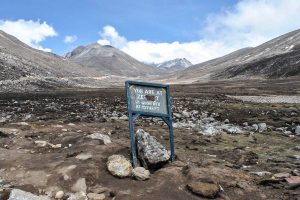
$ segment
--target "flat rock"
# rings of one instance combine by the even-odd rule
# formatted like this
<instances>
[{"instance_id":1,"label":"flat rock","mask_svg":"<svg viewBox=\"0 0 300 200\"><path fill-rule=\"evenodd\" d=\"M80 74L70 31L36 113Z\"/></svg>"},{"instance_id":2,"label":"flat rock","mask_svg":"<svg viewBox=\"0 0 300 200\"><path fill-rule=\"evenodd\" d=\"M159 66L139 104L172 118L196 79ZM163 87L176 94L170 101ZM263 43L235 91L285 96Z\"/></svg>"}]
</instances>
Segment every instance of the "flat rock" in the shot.
<instances>
[{"instance_id":1,"label":"flat rock","mask_svg":"<svg viewBox=\"0 0 300 200\"><path fill-rule=\"evenodd\" d=\"M95 185L97 186L94 186L88 189L93 193L97 193L98 194L103 193L109 191L110 191L110 189L106 187L104 187L100 185Z\"/></svg>"},{"instance_id":2,"label":"flat rock","mask_svg":"<svg viewBox=\"0 0 300 200\"><path fill-rule=\"evenodd\" d=\"M96 139L102 141L104 145L112 143L110 137L107 135L106 135L99 133L94 133L92 134L87 136L87 138Z\"/></svg>"},{"instance_id":3,"label":"flat rock","mask_svg":"<svg viewBox=\"0 0 300 200\"><path fill-rule=\"evenodd\" d=\"M214 198L219 194L220 190L219 186L215 184L211 183L195 182L188 184L187 186L190 191L193 192L193 193L206 198Z\"/></svg>"},{"instance_id":4,"label":"flat rock","mask_svg":"<svg viewBox=\"0 0 300 200\"><path fill-rule=\"evenodd\" d=\"M272 174L271 172L265 171L261 171L257 172L250 172L250 174L253 174L261 177L264 176L268 176Z\"/></svg>"},{"instance_id":5,"label":"flat rock","mask_svg":"<svg viewBox=\"0 0 300 200\"><path fill-rule=\"evenodd\" d=\"M132 167L130 162L122 155L113 155L109 157L107 163L107 168L109 172L113 175L121 178L128 177L132 175Z\"/></svg>"},{"instance_id":6,"label":"flat rock","mask_svg":"<svg viewBox=\"0 0 300 200\"><path fill-rule=\"evenodd\" d=\"M290 184L300 184L300 176L291 176L287 178L284 179Z\"/></svg>"},{"instance_id":7,"label":"flat rock","mask_svg":"<svg viewBox=\"0 0 300 200\"><path fill-rule=\"evenodd\" d=\"M274 178L279 179L281 179L288 178L292 175L288 173L277 173L273 175Z\"/></svg>"},{"instance_id":8,"label":"flat rock","mask_svg":"<svg viewBox=\"0 0 300 200\"><path fill-rule=\"evenodd\" d=\"M46 196L39 196L32 194L33 193L23 191L19 189L13 189L11 192L8 200L50 200L50 198Z\"/></svg>"},{"instance_id":9,"label":"flat rock","mask_svg":"<svg viewBox=\"0 0 300 200\"><path fill-rule=\"evenodd\" d=\"M84 192L79 192L75 193L70 193L68 194L69 198L66 200L88 200L88 198Z\"/></svg>"},{"instance_id":10,"label":"flat rock","mask_svg":"<svg viewBox=\"0 0 300 200\"><path fill-rule=\"evenodd\" d=\"M33 142L39 147L45 147L49 144L48 143L47 141L38 140Z\"/></svg>"},{"instance_id":11,"label":"flat rock","mask_svg":"<svg viewBox=\"0 0 300 200\"><path fill-rule=\"evenodd\" d=\"M92 154L90 153L80 153L82 154L78 154L75 158L76 158L80 160L87 160L91 158L92 158Z\"/></svg>"},{"instance_id":12,"label":"flat rock","mask_svg":"<svg viewBox=\"0 0 300 200\"><path fill-rule=\"evenodd\" d=\"M87 189L86 182L85 178L81 178L79 179L78 179L76 183L72 186L71 190L74 192L82 192L86 193Z\"/></svg>"},{"instance_id":13,"label":"flat rock","mask_svg":"<svg viewBox=\"0 0 300 200\"><path fill-rule=\"evenodd\" d=\"M170 156L166 148L158 142L156 138L152 136L148 133L143 130L144 129L139 129L136 134L136 141L137 145L138 157L142 162L143 167L147 169L152 168L160 168L163 164L167 163L170 158Z\"/></svg>"},{"instance_id":14,"label":"flat rock","mask_svg":"<svg viewBox=\"0 0 300 200\"><path fill-rule=\"evenodd\" d=\"M146 168L141 167L138 167L134 168L132 172L135 179L140 180L146 180L150 178L150 174L149 170L144 169Z\"/></svg>"},{"instance_id":15,"label":"flat rock","mask_svg":"<svg viewBox=\"0 0 300 200\"><path fill-rule=\"evenodd\" d=\"M105 199L105 194L101 193L102 194L92 193L88 193L87 196L89 200L101 200Z\"/></svg>"}]
</instances>

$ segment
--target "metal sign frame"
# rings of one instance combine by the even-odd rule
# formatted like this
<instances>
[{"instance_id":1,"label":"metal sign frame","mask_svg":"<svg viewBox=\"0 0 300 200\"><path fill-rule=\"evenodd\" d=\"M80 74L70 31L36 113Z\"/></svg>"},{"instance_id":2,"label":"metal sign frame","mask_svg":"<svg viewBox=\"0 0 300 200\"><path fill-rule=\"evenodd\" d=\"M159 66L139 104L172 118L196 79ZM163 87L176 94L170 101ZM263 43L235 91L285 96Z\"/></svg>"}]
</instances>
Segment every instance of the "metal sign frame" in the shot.
<instances>
[{"instance_id":1,"label":"metal sign frame","mask_svg":"<svg viewBox=\"0 0 300 200\"><path fill-rule=\"evenodd\" d=\"M131 154L133 166L136 167L137 165L137 159L136 144L135 140L134 123L140 116L159 117L166 123L169 129L169 139L170 143L171 157L170 156L171 161L174 161L175 157L174 148L174 137L173 133L172 116L172 107L171 102L170 89L169 85L165 85L156 83L151 83L132 81L126 81L125 84L127 100L127 104L129 120L130 137L131 143ZM131 85L159 88L164 88L166 91L167 114L148 112L138 111L132 110L131 105L131 100L130 93L129 89Z\"/></svg>"}]
</instances>

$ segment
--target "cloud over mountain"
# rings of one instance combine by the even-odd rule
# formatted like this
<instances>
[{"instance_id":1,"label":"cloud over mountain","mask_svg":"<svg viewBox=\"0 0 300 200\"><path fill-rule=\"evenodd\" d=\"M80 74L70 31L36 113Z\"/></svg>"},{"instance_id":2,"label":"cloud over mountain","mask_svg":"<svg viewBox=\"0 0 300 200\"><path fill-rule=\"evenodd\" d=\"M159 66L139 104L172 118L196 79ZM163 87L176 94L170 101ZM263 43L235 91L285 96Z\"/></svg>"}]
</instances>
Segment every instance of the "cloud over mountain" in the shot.
<instances>
[{"instance_id":1,"label":"cloud over mountain","mask_svg":"<svg viewBox=\"0 0 300 200\"><path fill-rule=\"evenodd\" d=\"M158 43L149 41L142 39L133 41L127 40L125 36L120 35L114 27L109 25L105 26L100 33L99 44L114 46L124 51L130 55L141 61L150 63L153 62L162 62L178 58L184 57L194 63L198 63L221 56L241 48L249 46L256 46L284 33L300 28L300 1L296 0L242 0L230 8L223 8L220 12L210 14L207 18L205 24L199 32L199 39L195 41L183 42L173 41L175 42L164 42Z\"/></svg>"},{"instance_id":2,"label":"cloud over mountain","mask_svg":"<svg viewBox=\"0 0 300 200\"><path fill-rule=\"evenodd\" d=\"M0 30L2 30L9 34L10 34L18 38L18 39L34 48L46 51L51 51L51 49L42 47L40 43L46 39L48 37L53 37L58 35L59 34L55 31L53 27L47 24L47 22L42 22L39 20L36 21L30 20L27 21L23 19L20 19L15 21L7 20L0 20Z\"/></svg>"}]
</instances>

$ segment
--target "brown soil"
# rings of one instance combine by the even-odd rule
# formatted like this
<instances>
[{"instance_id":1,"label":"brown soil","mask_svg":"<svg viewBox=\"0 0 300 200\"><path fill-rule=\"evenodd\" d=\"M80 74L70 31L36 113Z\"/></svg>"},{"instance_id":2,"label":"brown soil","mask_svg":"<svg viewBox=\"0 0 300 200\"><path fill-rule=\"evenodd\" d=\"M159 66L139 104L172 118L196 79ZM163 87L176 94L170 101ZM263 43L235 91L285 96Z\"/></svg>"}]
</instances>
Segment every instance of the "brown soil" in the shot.
<instances>
[{"instance_id":1,"label":"brown soil","mask_svg":"<svg viewBox=\"0 0 300 200\"><path fill-rule=\"evenodd\" d=\"M19 188L37 194L44 194L53 186L68 192L73 184L80 178L85 178L88 189L96 185L108 187L110 191L107 198L126 199L203 199L187 190L187 185L192 181L205 180L220 185L223 190L215 199L295 199L300 198L300 188L289 189L286 181L274 182L270 181L271 175L260 177L249 172L267 171L272 173L300 171L300 161L291 156L300 154L299 150L294 148L300 144L300 136L288 137L271 130L263 133L233 135L205 136L191 129L185 128L175 129L175 145L176 161L168 164L159 170L152 172L150 180L144 181L138 181L131 178L120 179L113 176L106 170L106 161L109 156L115 154L121 154L130 159L130 143L128 125L129 121L110 119L110 114L117 110L118 115L126 114L126 102L123 88L82 91L66 91L44 92L29 94L9 94L0 96L0 109L3 114L12 116L7 121L0 124L0 128L9 128L18 129L16 134L0 134L0 194L6 183L10 187ZM283 95L299 95L299 85L297 81L276 82L277 86L271 81L264 82L252 81L240 82L217 82L180 86L172 86L174 112L178 112L179 108L184 108L189 111L195 110L218 114L217 120L229 119L233 123L240 124L244 122L253 123L264 122L271 126L278 127L286 126L292 129L296 124L300 124L300 104L269 104L247 103L229 98L225 95L262 95L266 94ZM143 128L167 147L169 146L167 126L159 124L152 120L141 119L136 124L136 128ZM96 132L111 133L112 144L105 145L84 136ZM37 140L42 140L55 144L62 144L62 148L39 147L33 142ZM74 158L81 153L92 153L92 158L85 161ZM29 114L33 115L26 121L29 125L20 125L14 123L24 121L24 117ZM63 175L67 175L69 179L65 180ZM103 109L108 114L103 114Z\"/></svg>"}]
</instances>

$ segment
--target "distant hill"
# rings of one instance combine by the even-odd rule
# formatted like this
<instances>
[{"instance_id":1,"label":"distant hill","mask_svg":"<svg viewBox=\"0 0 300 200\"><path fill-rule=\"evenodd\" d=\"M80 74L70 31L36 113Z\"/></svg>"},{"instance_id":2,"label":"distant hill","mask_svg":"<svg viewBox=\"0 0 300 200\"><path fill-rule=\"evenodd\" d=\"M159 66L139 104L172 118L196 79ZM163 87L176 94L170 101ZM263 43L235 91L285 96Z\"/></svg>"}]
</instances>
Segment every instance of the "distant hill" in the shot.
<instances>
[{"instance_id":1,"label":"distant hill","mask_svg":"<svg viewBox=\"0 0 300 200\"><path fill-rule=\"evenodd\" d=\"M71 61L88 67L99 72L103 73L107 75L114 75L130 77L145 76L152 75L156 75L160 73L158 69L152 66L147 65L138 61L127 54L111 46L105 45L104 46L97 43L95 43L85 46L81 46L66 54L65 57Z\"/></svg>"},{"instance_id":2,"label":"distant hill","mask_svg":"<svg viewBox=\"0 0 300 200\"><path fill-rule=\"evenodd\" d=\"M81 82L77 80L75 82L70 80L82 77L100 77L104 75L101 72L76 64L57 55L32 48L20 41L16 38L0 30L0 91L23 91L30 90L28 91L44 88L75 87L79 86Z\"/></svg>"},{"instance_id":3,"label":"distant hill","mask_svg":"<svg viewBox=\"0 0 300 200\"><path fill-rule=\"evenodd\" d=\"M190 80L191 82L195 81L216 79L237 78L241 79L258 78L280 78L292 76L300 76L300 53L299 49L300 41L300 30L296 30L271 40L263 44L253 48L244 48L224 56L198 64L192 66L178 73L172 77L176 81L183 81Z\"/></svg>"},{"instance_id":4,"label":"distant hill","mask_svg":"<svg viewBox=\"0 0 300 200\"><path fill-rule=\"evenodd\" d=\"M164 70L170 73L171 72L173 72L183 70L192 65L192 63L185 58L179 58L172 60L163 62L155 65L157 67L162 70Z\"/></svg>"}]
</instances>

